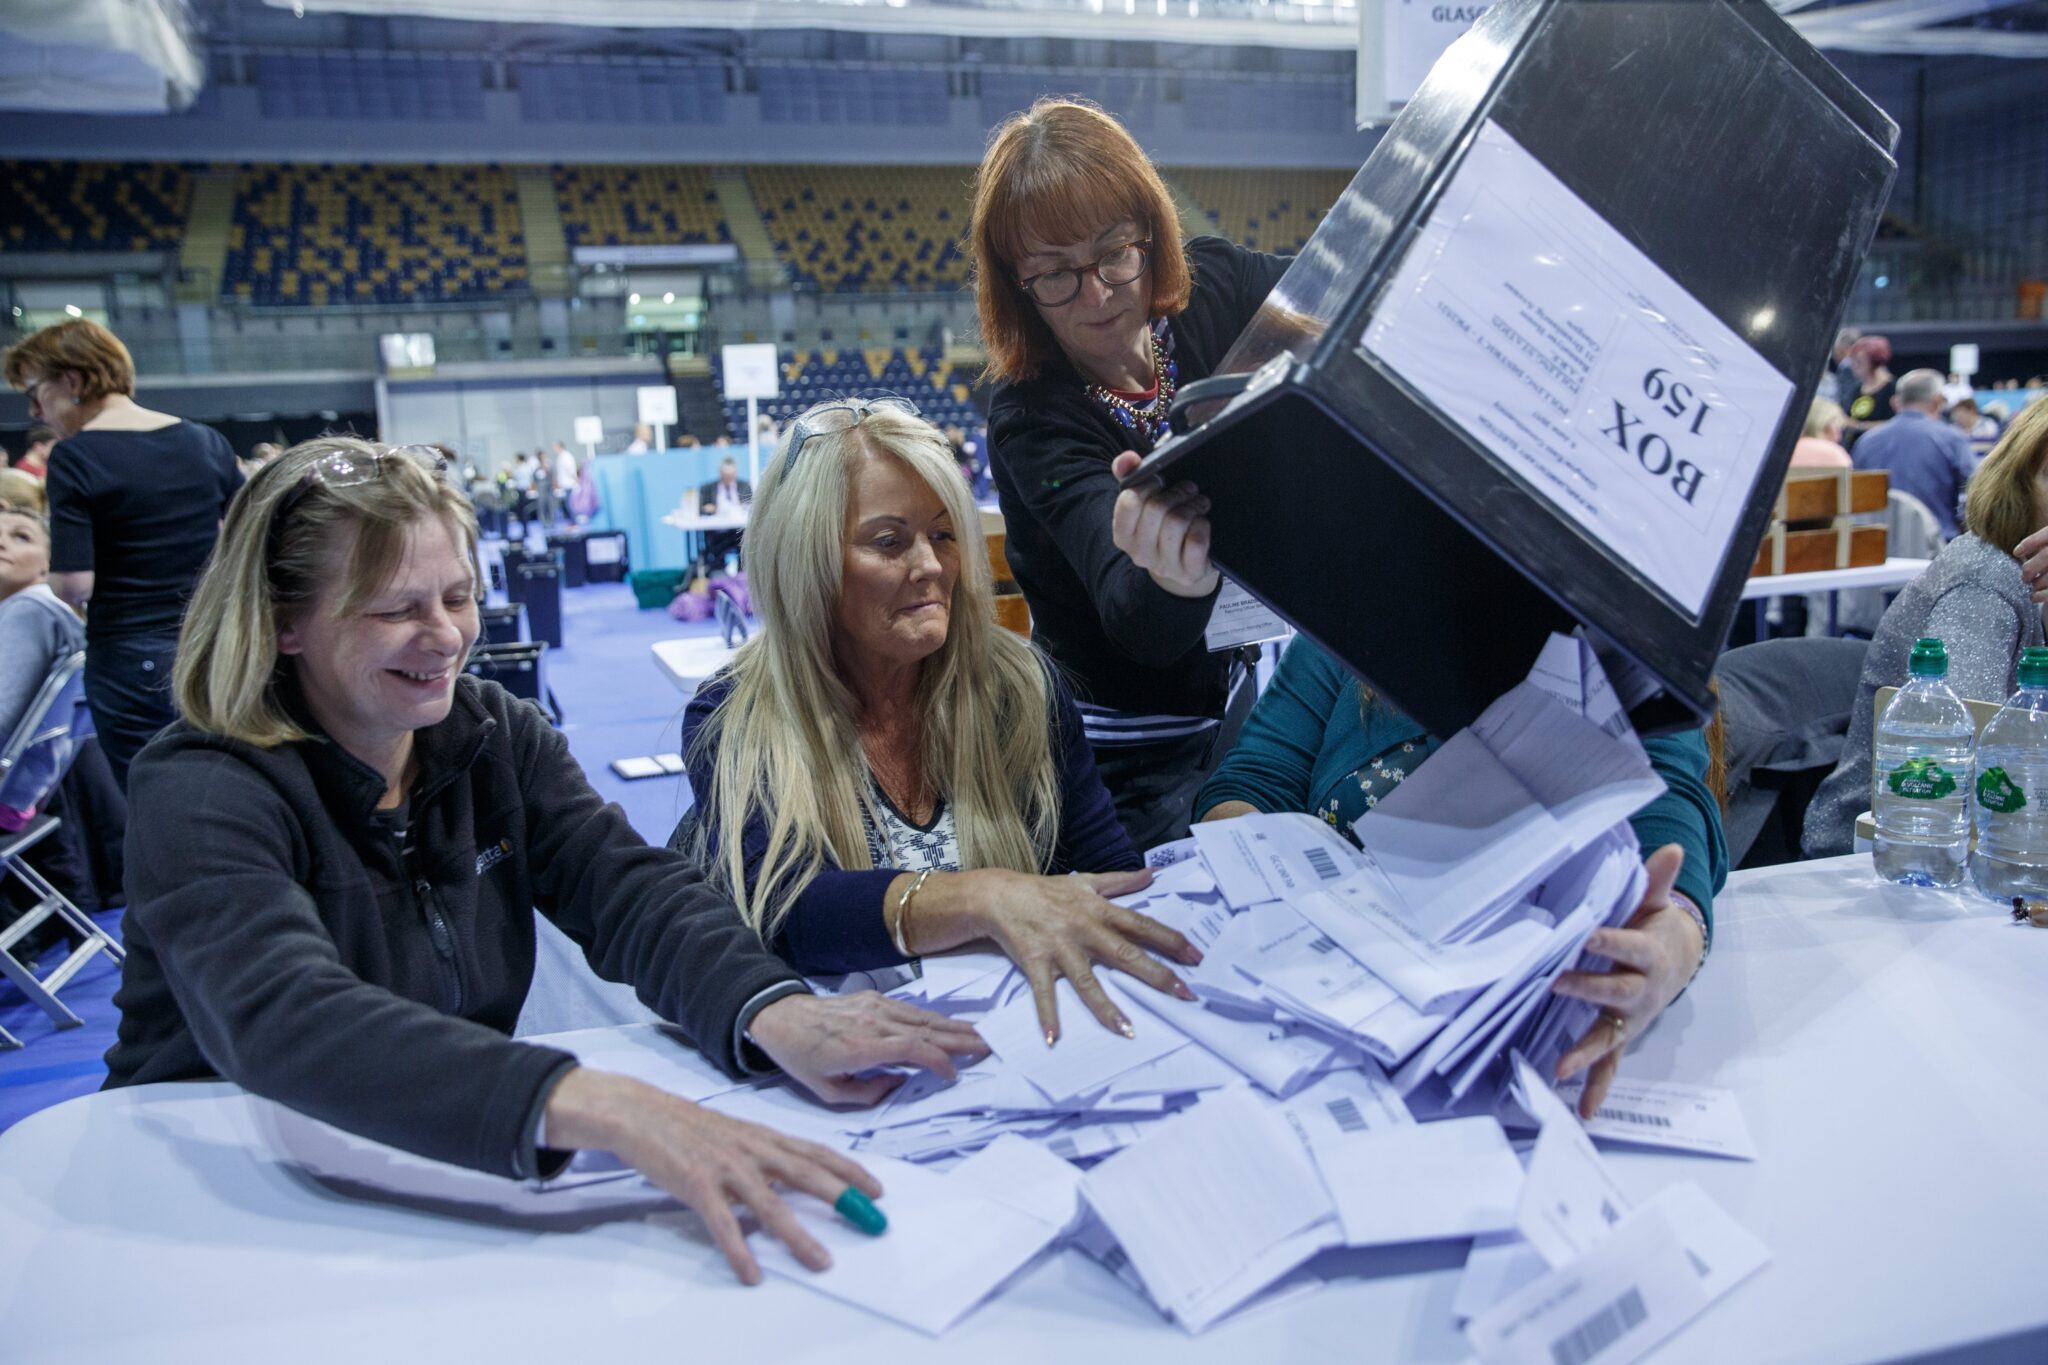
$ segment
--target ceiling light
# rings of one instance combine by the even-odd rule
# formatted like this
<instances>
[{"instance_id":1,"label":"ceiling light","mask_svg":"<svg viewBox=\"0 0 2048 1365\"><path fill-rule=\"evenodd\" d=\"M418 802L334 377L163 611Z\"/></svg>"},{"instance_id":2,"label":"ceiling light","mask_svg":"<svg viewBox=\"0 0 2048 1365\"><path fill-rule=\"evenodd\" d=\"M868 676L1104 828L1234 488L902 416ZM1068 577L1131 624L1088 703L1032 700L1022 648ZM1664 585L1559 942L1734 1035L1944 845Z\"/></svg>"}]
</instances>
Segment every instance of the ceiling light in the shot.
<instances>
[{"instance_id":1,"label":"ceiling light","mask_svg":"<svg viewBox=\"0 0 2048 1365\"><path fill-rule=\"evenodd\" d=\"M665 292L663 296L663 302L666 304L673 304L675 300L674 292L670 292Z\"/></svg>"},{"instance_id":2,"label":"ceiling light","mask_svg":"<svg viewBox=\"0 0 2048 1365\"><path fill-rule=\"evenodd\" d=\"M68 315L74 318L78 318L82 317L82 310L74 304L66 304L63 309Z\"/></svg>"},{"instance_id":3,"label":"ceiling light","mask_svg":"<svg viewBox=\"0 0 2048 1365\"><path fill-rule=\"evenodd\" d=\"M640 303L641 297L638 292L629 293L629 304L636 305Z\"/></svg>"}]
</instances>

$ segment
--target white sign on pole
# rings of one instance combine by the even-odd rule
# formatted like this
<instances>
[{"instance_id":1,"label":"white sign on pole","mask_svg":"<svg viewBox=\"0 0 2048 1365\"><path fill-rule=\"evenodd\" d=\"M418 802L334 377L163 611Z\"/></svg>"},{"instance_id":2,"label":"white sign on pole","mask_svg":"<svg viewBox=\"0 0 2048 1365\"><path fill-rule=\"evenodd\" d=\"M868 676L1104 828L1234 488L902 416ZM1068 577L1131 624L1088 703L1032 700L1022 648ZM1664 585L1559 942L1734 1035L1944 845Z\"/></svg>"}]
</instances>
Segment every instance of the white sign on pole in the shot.
<instances>
[{"instance_id":1,"label":"white sign on pole","mask_svg":"<svg viewBox=\"0 0 2048 1365\"><path fill-rule=\"evenodd\" d=\"M667 449L666 429L678 421L676 395L671 385L637 387L638 420L655 428L654 449Z\"/></svg>"},{"instance_id":2,"label":"white sign on pole","mask_svg":"<svg viewBox=\"0 0 2048 1365\"><path fill-rule=\"evenodd\" d=\"M1494 122L1486 122L1384 294L1359 346L1361 356L1393 373L1433 404L1535 494L1553 504L1645 580L1696 616L1703 608L1794 386L1767 361L1573 193Z\"/></svg>"},{"instance_id":3,"label":"white sign on pole","mask_svg":"<svg viewBox=\"0 0 2048 1365\"><path fill-rule=\"evenodd\" d=\"M1980 349L1977 343L1959 343L1951 346L1949 371L1966 379L1975 375L1980 367Z\"/></svg>"},{"instance_id":4,"label":"white sign on pole","mask_svg":"<svg viewBox=\"0 0 2048 1365\"><path fill-rule=\"evenodd\" d=\"M678 421L675 389L667 385L640 387L636 391L638 410L638 420L645 424L663 426L673 425Z\"/></svg>"},{"instance_id":5,"label":"white sign on pole","mask_svg":"<svg viewBox=\"0 0 2048 1365\"><path fill-rule=\"evenodd\" d=\"M580 444L592 445L603 441L603 424L600 416L582 416L574 419L574 439Z\"/></svg>"},{"instance_id":6,"label":"white sign on pole","mask_svg":"<svg viewBox=\"0 0 2048 1365\"><path fill-rule=\"evenodd\" d=\"M772 343L726 345L722 347L723 395L726 399L772 399L780 396L780 369L777 349Z\"/></svg>"}]
</instances>

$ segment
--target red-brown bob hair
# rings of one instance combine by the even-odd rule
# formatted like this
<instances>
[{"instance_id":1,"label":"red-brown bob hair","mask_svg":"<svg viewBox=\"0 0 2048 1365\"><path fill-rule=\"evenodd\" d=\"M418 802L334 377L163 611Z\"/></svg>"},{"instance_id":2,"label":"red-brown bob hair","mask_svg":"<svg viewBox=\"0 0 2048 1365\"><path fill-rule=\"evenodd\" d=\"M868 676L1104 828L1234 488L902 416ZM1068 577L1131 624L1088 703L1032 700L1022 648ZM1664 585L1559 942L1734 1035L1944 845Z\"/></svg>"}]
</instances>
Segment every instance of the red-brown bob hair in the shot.
<instances>
[{"instance_id":1,"label":"red-brown bob hair","mask_svg":"<svg viewBox=\"0 0 2048 1365\"><path fill-rule=\"evenodd\" d=\"M1152 241L1149 262L1152 318L1176 315L1186 307L1192 286L1173 201L1156 169L1121 124L1097 106L1075 98L1045 98L997 127L977 175L970 236L978 316L990 379L1030 380L1060 354L1057 341L1018 282L1027 237L1045 245L1088 241L1108 226L1128 218Z\"/></svg>"}]
</instances>

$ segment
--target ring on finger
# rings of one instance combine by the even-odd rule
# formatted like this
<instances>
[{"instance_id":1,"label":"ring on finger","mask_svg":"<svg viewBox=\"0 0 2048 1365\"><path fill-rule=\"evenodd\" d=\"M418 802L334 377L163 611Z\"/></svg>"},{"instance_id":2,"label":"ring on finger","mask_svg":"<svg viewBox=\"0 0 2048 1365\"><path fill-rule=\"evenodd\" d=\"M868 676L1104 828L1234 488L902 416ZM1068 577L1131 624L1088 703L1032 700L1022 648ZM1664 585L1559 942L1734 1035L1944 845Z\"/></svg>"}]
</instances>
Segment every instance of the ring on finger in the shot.
<instances>
[{"instance_id":1,"label":"ring on finger","mask_svg":"<svg viewBox=\"0 0 2048 1365\"><path fill-rule=\"evenodd\" d=\"M1602 1017L1613 1029L1613 1047L1619 1049L1626 1041L1628 1030L1628 1022L1625 1016L1611 1009L1605 1009L1600 1012Z\"/></svg>"}]
</instances>

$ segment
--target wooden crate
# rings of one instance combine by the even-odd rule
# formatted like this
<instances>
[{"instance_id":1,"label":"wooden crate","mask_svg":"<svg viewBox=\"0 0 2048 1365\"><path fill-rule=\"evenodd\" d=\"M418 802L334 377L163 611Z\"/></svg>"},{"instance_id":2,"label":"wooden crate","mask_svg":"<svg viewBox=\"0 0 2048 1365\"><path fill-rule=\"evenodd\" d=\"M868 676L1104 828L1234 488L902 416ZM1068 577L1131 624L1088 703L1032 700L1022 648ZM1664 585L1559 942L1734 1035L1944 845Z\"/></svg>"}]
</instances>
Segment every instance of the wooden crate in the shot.
<instances>
[{"instance_id":1,"label":"wooden crate","mask_svg":"<svg viewBox=\"0 0 2048 1365\"><path fill-rule=\"evenodd\" d=\"M1804 573L1883 564L1887 557L1888 528L1880 524L1856 525L1843 520L1828 529L1789 530L1783 522L1774 522L1760 547L1749 576Z\"/></svg>"},{"instance_id":2,"label":"wooden crate","mask_svg":"<svg viewBox=\"0 0 2048 1365\"><path fill-rule=\"evenodd\" d=\"M1840 516L1863 513L1881 513L1887 509L1888 475L1885 471L1862 471L1845 468L1810 469L1797 468L1790 470L1773 508L1773 522L1829 521Z\"/></svg>"}]
</instances>

